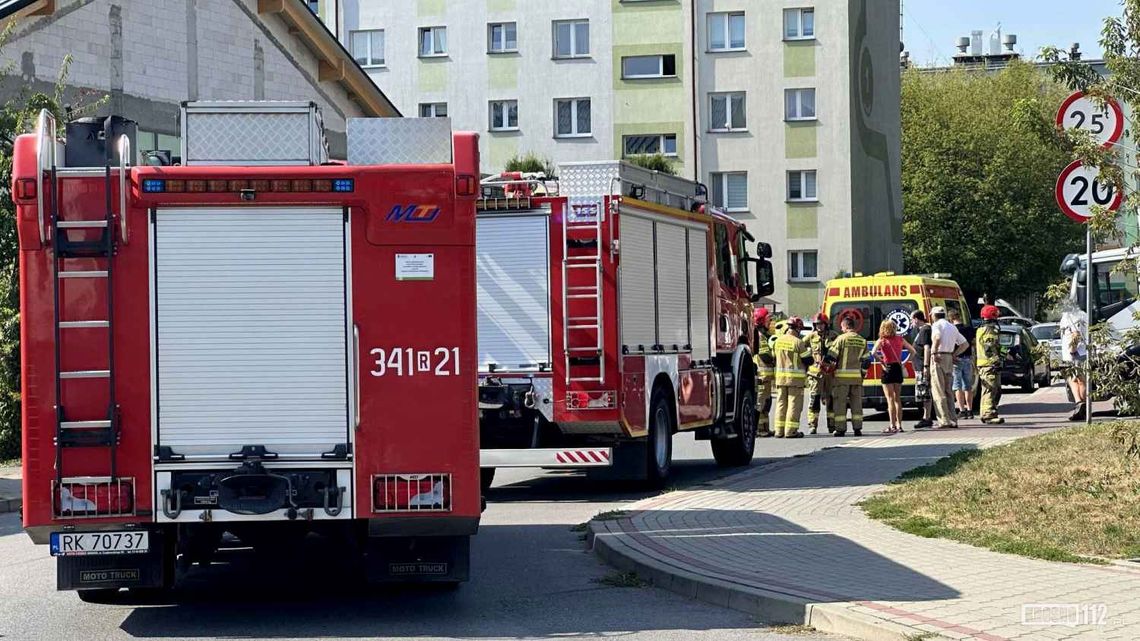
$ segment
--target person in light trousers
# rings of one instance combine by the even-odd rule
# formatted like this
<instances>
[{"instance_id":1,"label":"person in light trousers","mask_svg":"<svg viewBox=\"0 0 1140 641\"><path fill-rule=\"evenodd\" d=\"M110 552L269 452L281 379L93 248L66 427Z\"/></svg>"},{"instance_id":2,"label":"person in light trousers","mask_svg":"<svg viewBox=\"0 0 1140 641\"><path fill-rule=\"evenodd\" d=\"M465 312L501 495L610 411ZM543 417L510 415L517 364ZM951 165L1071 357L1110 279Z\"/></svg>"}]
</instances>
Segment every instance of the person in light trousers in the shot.
<instances>
[{"instance_id":1,"label":"person in light trousers","mask_svg":"<svg viewBox=\"0 0 1140 641\"><path fill-rule=\"evenodd\" d=\"M942 306L936 306L931 311L931 316L934 321L932 325L931 366L931 383L934 406L939 428L954 428L958 427L954 404L953 380L954 360L968 347L968 343L958 330L946 318L946 311Z\"/></svg>"}]
</instances>

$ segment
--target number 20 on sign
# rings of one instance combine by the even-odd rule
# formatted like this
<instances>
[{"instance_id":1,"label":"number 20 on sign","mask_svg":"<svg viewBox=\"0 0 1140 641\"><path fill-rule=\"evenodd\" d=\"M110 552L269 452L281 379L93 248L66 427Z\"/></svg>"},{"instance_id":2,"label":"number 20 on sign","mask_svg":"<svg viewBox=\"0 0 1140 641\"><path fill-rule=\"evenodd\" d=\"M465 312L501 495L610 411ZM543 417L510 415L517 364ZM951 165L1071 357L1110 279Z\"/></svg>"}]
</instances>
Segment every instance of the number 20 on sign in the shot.
<instances>
[{"instance_id":1,"label":"number 20 on sign","mask_svg":"<svg viewBox=\"0 0 1140 641\"><path fill-rule=\"evenodd\" d=\"M1093 216L1093 207L1098 206L1110 211L1116 211L1121 205L1122 193L1110 183L1102 183L1098 178L1099 168L1082 165L1079 161L1074 161L1061 172L1055 187L1055 194L1058 205L1064 214L1077 222L1083 223Z\"/></svg>"}]
</instances>

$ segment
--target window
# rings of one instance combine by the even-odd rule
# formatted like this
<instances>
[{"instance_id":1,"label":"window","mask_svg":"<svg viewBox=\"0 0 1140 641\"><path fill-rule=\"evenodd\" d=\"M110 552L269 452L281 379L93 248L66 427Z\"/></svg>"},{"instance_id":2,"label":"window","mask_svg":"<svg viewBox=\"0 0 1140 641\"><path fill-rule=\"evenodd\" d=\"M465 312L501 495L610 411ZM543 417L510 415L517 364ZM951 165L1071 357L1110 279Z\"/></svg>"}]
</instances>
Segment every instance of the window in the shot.
<instances>
[{"instance_id":1,"label":"window","mask_svg":"<svg viewBox=\"0 0 1140 641\"><path fill-rule=\"evenodd\" d=\"M314 14L320 16L320 4L319 0L306 0L306 3L310 11Z\"/></svg>"},{"instance_id":2,"label":"window","mask_svg":"<svg viewBox=\"0 0 1140 641\"><path fill-rule=\"evenodd\" d=\"M575 99L563 99L555 100L555 137L574 137L589 136L591 132L591 100L587 98L579 98Z\"/></svg>"},{"instance_id":3,"label":"window","mask_svg":"<svg viewBox=\"0 0 1140 641\"><path fill-rule=\"evenodd\" d=\"M664 55L634 56L622 58L622 78L629 79L671 77L676 77L676 68L675 55Z\"/></svg>"},{"instance_id":4,"label":"window","mask_svg":"<svg viewBox=\"0 0 1140 641\"><path fill-rule=\"evenodd\" d=\"M817 189L816 170L808 170L804 171L788 171L788 190L787 201L809 201L813 202L818 200Z\"/></svg>"},{"instance_id":5,"label":"window","mask_svg":"<svg viewBox=\"0 0 1140 641\"><path fill-rule=\"evenodd\" d=\"M814 8L784 9L784 40L814 39Z\"/></svg>"},{"instance_id":6,"label":"window","mask_svg":"<svg viewBox=\"0 0 1140 641\"><path fill-rule=\"evenodd\" d=\"M745 93L741 92L733 93L710 94L711 103L709 131L741 131L747 129Z\"/></svg>"},{"instance_id":7,"label":"window","mask_svg":"<svg viewBox=\"0 0 1140 641\"><path fill-rule=\"evenodd\" d=\"M789 280L793 282L800 281L818 281L818 252L814 250L789 251Z\"/></svg>"},{"instance_id":8,"label":"window","mask_svg":"<svg viewBox=\"0 0 1140 641\"><path fill-rule=\"evenodd\" d=\"M385 32L381 30L363 30L350 32L350 39L352 54L355 61L363 67L377 67L385 65L384 47L385 43Z\"/></svg>"},{"instance_id":9,"label":"window","mask_svg":"<svg viewBox=\"0 0 1140 641\"><path fill-rule=\"evenodd\" d=\"M728 172L726 173L712 173L710 183L713 204L722 207L731 212L748 211L748 195L747 172Z\"/></svg>"},{"instance_id":10,"label":"window","mask_svg":"<svg viewBox=\"0 0 1140 641\"><path fill-rule=\"evenodd\" d=\"M490 101L490 131L513 131L518 129L518 104L517 100Z\"/></svg>"},{"instance_id":11,"label":"window","mask_svg":"<svg viewBox=\"0 0 1140 641\"><path fill-rule=\"evenodd\" d=\"M815 88L800 88L798 89L785 89L785 120L792 121L816 120L815 97Z\"/></svg>"},{"instance_id":12,"label":"window","mask_svg":"<svg viewBox=\"0 0 1140 641\"><path fill-rule=\"evenodd\" d=\"M726 286L731 286L733 283L733 264L727 229L723 223L717 223L714 227L716 259L718 275L718 279Z\"/></svg>"},{"instance_id":13,"label":"window","mask_svg":"<svg viewBox=\"0 0 1140 641\"><path fill-rule=\"evenodd\" d=\"M554 58L571 58L588 56L590 51L589 20L572 20L570 21L557 21L553 22L554 38Z\"/></svg>"},{"instance_id":14,"label":"window","mask_svg":"<svg viewBox=\"0 0 1140 641\"><path fill-rule=\"evenodd\" d=\"M745 14L741 12L727 13L728 12L708 13L708 51L739 51L745 49Z\"/></svg>"},{"instance_id":15,"label":"window","mask_svg":"<svg viewBox=\"0 0 1140 641\"><path fill-rule=\"evenodd\" d=\"M421 118L442 117L447 117L447 103L419 103L419 114Z\"/></svg>"},{"instance_id":16,"label":"window","mask_svg":"<svg viewBox=\"0 0 1140 641\"><path fill-rule=\"evenodd\" d=\"M488 53L502 53L517 52L517 25L513 22L508 23L492 23L488 25Z\"/></svg>"},{"instance_id":17,"label":"window","mask_svg":"<svg viewBox=\"0 0 1140 641\"><path fill-rule=\"evenodd\" d=\"M677 156L677 136L673 134L647 134L645 135L631 135L623 137L623 156L631 156L653 154L661 154L667 156Z\"/></svg>"},{"instance_id":18,"label":"window","mask_svg":"<svg viewBox=\"0 0 1140 641\"><path fill-rule=\"evenodd\" d=\"M419 29L419 57L447 56L447 32L446 27L439 27L425 27Z\"/></svg>"}]
</instances>

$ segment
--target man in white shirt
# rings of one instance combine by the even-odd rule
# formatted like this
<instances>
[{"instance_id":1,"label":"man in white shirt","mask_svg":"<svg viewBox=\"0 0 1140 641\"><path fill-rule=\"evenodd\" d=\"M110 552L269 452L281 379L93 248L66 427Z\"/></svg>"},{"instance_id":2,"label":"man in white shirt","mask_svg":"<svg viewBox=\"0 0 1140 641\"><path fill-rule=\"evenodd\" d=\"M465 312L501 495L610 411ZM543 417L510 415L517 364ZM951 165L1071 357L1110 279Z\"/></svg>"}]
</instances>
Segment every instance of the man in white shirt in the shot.
<instances>
[{"instance_id":1,"label":"man in white shirt","mask_svg":"<svg viewBox=\"0 0 1140 641\"><path fill-rule=\"evenodd\" d=\"M954 394L952 390L954 359L968 348L968 343L954 325L947 320L945 308L938 306L931 309L931 315L934 320L932 327L932 344L929 350L931 367L930 372L934 408L941 428L958 428L957 417L953 410Z\"/></svg>"},{"instance_id":2,"label":"man in white shirt","mask_svg":"<svg viewBox=\"0 0 1140 641\"><path fill-rule=\"evenodd\" d=\"M1060 327L1062 347L1062 359L1068 371L1068 383L1076 403L1074 410L1069 416L1069 420L1074 421L1085 420L1085 401L1086 389L1083 370L1088 356L1087 345L1087 323L1084 313L1072 306L1063 312L1060 321Z\"/></svg>"}]
</instances>

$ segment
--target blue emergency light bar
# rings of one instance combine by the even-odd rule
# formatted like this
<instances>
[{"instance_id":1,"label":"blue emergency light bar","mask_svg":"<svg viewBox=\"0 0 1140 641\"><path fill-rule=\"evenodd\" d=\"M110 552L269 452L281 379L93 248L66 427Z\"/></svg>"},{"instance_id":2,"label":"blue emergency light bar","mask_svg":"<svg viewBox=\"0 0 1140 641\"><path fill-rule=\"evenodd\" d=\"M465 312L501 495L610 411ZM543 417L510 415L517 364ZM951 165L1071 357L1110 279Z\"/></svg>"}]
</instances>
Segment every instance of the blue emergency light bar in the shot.
<instances>
[{"instance_id":1,"label":"blue emergency light bar","mask_svg":"<svg viewBox=\"0 0 1140 641\"><path fill-rule=\"evenodd\" d=\"M326 179L293 179L285 178L263 179L161 179L150 178L142 180L142 193L206 193L245 192L308 193L316 192L353 193L355 188L354 179L348 178Z\"/></svg>"}]
</instances>

